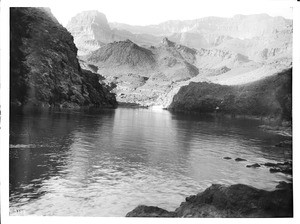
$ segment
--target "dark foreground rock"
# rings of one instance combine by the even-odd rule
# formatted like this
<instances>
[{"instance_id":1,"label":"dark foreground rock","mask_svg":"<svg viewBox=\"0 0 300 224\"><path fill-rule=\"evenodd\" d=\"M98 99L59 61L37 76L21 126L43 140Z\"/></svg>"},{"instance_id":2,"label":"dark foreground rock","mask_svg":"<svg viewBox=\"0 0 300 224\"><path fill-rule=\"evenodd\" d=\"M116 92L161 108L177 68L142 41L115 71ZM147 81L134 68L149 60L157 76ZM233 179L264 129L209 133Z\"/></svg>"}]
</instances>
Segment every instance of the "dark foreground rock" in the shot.
<instances>
[{"instance_id":1,"label":"dark foreground rock","mask_svg":"<svg viewBox=\"0 0 300 224\"><path fill-rule=\"evenodd\" d=\"M293 217L293 197L292 188L281 185L280 189L272 191L268 191L257 189L253 187L241 184L239 184L228 186L218 184L214 184L199 194L187 197L185 202L183 202L173 213L160 208L151 206L139 206L135 209L127 214L126 217L253 217Z\"/></svg>"}]
</instances>

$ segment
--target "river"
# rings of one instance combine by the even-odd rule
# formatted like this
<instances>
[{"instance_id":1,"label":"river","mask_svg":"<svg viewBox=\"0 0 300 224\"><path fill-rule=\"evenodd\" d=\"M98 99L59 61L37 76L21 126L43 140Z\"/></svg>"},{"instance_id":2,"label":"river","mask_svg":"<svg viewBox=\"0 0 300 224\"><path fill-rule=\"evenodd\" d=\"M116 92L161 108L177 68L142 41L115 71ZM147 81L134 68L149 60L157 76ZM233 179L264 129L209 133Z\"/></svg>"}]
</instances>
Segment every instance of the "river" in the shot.
<instances>
[{"instance_id":1,"label":"river","mask_svg":"<svg viewBox=\"0 0 300 224\"><path fill-rule=\"evenodd\" d=\"M291 149L275 147L274 145L289 138L273 133L266 132L259 128L260 121L254 120L213 117L191 114L174 113L164 110L119 108L84 112L48 111L41 113L13 115L10 124L10 215L102 216L124 216L139 204L152 205L174 211L187 196L201 192L213 183L230 184L239 183L248 184L261 189L272 190L281 181L291 181L291 176L280 173L270 173L267 167L247 168L247 164L270 162L281 162L291 158ZM248 160L241 162L234 161L238 157ZM225 155L233 158L230 160L224 160Z\"/></svg>"}]
</instances>

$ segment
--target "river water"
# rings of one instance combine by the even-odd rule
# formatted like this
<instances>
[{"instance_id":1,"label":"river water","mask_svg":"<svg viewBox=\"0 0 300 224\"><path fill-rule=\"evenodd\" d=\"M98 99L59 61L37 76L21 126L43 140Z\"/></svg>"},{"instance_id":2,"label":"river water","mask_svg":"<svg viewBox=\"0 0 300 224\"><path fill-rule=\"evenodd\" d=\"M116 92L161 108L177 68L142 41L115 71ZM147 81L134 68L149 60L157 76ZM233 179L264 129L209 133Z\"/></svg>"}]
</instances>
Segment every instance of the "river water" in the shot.
<instances>
[{"instance_id":1,"label":"river water","mask_svg":"<svg viewBox=\"0 0 300 224\"><path fill-rule=\"evenodd\" d=\"M289 138L273 133L268 133L259 128L260 122L255 120L220 118L197 115L174 113L163 110L121 108L114 110L107 110L83 112L46 112L35 114L14 115L10 122L10 215L44 215L67 216L123 216L140 204L157 206L169 210L175 210L187 196L201 192L213 183L226 184L241 183L268 190L273 190L279 181L289 181L292 177L279 173L270 173L267 167L253 168L245 168L249 163L280 162L291 158L291 149L274 147L274 145ZM248 160L243 162L234 161L238 157ZM225 156L233 157L231 160L223 160Z\"/></svg>"}]
</instances>

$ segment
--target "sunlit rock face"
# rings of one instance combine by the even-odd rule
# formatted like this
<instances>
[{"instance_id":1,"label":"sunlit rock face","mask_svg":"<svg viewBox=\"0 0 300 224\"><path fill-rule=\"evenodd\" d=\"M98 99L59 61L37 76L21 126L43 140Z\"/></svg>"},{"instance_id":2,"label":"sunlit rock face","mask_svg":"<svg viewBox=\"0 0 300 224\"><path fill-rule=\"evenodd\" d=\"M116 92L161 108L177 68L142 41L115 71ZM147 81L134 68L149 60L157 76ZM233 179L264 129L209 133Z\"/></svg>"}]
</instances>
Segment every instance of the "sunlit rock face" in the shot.
<instances>
[{"instance_id":1,"label":"sunlit rock face","mask_svg":"<svg viewBox=\"0 0 300 224\"><path fill-rule=\"evenodd\" d=\"M124 41L130 39L135 42L141 44L152 44L156 42L159 38L155 37L150 34L146 34L136 35L128 31L124 30L111 29L106 17L103 13L96 11L84 11L74 16L67 25L66 27L70 33L74 36L74 41L76 45L79 50L78 55L85 55L99 48L105 44L110 43L114 41Z\"/></svg>"},{"instance_id":2,"label":"sunlit rock face","mask_svg":"<svg viewBox=\"0 0 300 224\"><path fill-rule=\"evenodd\" d=\"M292 25L292 21L288 19L281 17L272 17L266 14L257 14L253 15L237 15L233 17L229 18L215 17L206 17L198 19L190 20L172 20L164 22L159 24L146 26L136 26L119 23L110 23L110 26L114 28L123 29L127 30L133 33L143 33L156 35L161 36L165 36L176 33L186 33L184 32L192 33L207 34L205 33L213 34L226 35L230 36L234 38L238 38L242 39L251 38L258 36L267 35L271 34L275 30L281 31L286 29L286 27ZM256 29L249 29L249 27L254 28Z\"/></svg>"},{"instance_id":3,"label":"sunlit rock face","mask_svg":"<svg viewBox=\"0 0 300 224\"><path fill-rule=\"evenodd\" d=\"M110 42L112 38L112 31L109 26L107 19L105 15L97 11L86 11L81 13L80 13L73 17L69 23L68 22L67 28L71 34L75 37L75 43L81 52L78 54L82 54L88 51L92 51L97 49L105 43Z\"/></svg>"},{"instance_id":4,"label":"sunlit rock face","mask_svg":"<svg viewBox=\"0 0 300 224\"><path fill-rule=\"evenodd\" d=\"M96 105L99 106L114 106L116 103L114 95L110 93L106 87L101 85L99 82L103 78L99 75L91 72L82 70L77 59L77 49L70 34L67 29L60 25L51 13L50 9L38 8L11 8L10 13L10 79L11 103L14 105L21 105L46 106L75 107Z\"/></svg>"},{"instance_id":5,"label":"sunlit rock face","mask_svg":"<svg viewBox=\"0 0 300 224\"><path fill-rule=\"evenodd\" d=\"M226 49L238 53L243 54L254 60L263 60L287 53L291 56L292 38L292 20L286 19L282 17L272 17L266 14L257 14L255 15L237 15L231 18L212 17L208 17L192 20L181 21L177 20L167 21L156 25L146 26L134 26L117 23L111 23L110 26L119 29L125 29L136 34L150 34L160 36L168 36L170 40L171 40L196 49L203 48L215 48Z\"/></svg>"}]
</instances>

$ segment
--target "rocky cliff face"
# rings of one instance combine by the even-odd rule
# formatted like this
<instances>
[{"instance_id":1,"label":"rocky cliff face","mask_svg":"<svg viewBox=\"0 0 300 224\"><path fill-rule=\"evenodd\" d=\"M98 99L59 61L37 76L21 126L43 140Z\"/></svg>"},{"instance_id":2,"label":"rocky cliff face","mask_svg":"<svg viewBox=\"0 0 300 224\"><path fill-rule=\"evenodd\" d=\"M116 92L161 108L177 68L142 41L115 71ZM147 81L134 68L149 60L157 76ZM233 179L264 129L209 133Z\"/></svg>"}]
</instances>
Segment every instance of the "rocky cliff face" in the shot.
<instances>
[{"instance_id":1,"label":"rocky cliff face","mask_svg":"<svg viewBox=\"0 0 300 224\"><path fill-rule=\"evenodd\" d=\"M106 17L104 14L97 11L85 11L78 14L72 18L70 22L66 26L69 31L74 37L74 41L76 45L79 50L78 55L84 55L88 54L97 49L105 44L110 43L116 41L124 41L128 39L140 44L152 44L156 42L158 38L153 36L150 34L133 34L127 30L123 30L111 29L109 25Z\"/></svg>"},{"instance_id":2,"label":"rocky cliff face","mask_svg":"<svg viewBox=\"0 0 300 224\"><path fill-rule=\"evenodd\" d=\"M88 106L92 105L113 107L117 104L114 95L110 93L107 88L99 83L101 76L97 74L82 70L77 59L77 49L73 42L73 38L67 30L59 24L48 9L40 8L11 8L10 13L10 89L11 105L18 105L57 106L68 107Z\"/></svg>"},{"instance_id":3,"label":"rocky cliff face","mask_svg":"<svg viewBox=\"0 0 300 224\"><path fill-rule=\"evenodd\" d=\"M105 43L109 43L112 38L112 31L109 26L105 15L97 11L84 11L71 19L67 26L67 28L69 31L75 38L74 42L81 52L89 52L97 49Z\"/></svg>"}]
</instances>

